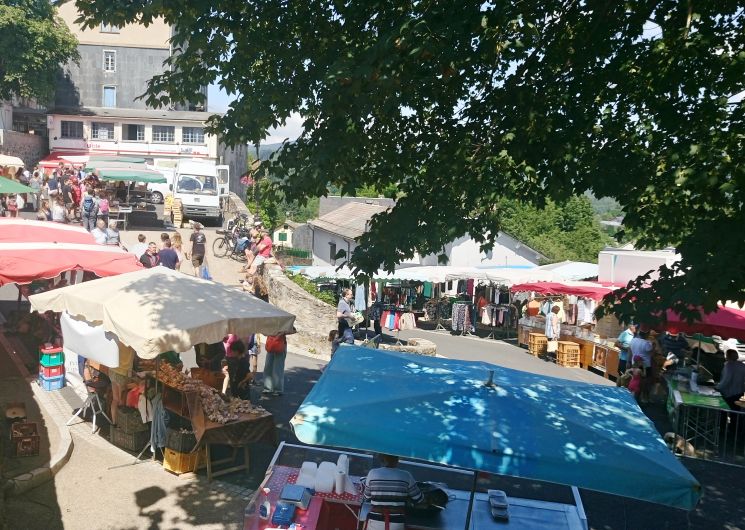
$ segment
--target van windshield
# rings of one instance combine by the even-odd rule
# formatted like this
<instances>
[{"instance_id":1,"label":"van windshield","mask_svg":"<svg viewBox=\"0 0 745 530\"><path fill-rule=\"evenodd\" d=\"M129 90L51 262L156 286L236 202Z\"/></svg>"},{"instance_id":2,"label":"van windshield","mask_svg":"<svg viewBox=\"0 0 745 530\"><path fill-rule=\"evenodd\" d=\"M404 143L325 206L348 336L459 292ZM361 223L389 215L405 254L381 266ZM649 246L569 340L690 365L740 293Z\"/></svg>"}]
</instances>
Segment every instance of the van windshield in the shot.
<instances>
[{"instance_id":1,"label":"van windshield","mask_svg":"<svg viewBox=\"0 0 745 530\"><path fill-rule=\"evenodd\" d=\"M208 195L217 195L217 186L216 177L212 176L181 174L177 184L177 191L181 193Z\"/></svg>"}]
</instances>

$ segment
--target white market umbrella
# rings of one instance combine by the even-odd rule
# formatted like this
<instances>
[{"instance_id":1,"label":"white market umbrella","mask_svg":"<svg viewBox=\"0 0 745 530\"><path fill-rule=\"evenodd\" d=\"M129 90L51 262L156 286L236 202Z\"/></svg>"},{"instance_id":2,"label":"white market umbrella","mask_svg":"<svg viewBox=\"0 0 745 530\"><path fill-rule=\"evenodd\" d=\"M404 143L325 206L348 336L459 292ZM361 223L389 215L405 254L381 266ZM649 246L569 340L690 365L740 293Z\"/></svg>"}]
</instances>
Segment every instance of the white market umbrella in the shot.
<instances>
[{"instance_id":1,"label":"white market umbrella","mask_svg":"<svg viewBox=\"0 0 745 530\"><path fill-rule=\"evenodd\" d=\"M141 358L149 359L167 351L184 352L196 344L220 342L228 333L243 336L253 333L269 335L293 332L295 316L245 293L214 282L201 279L161 266L90 281L34 295L29 298L32 308L39 311L51 310L57 312L66 311L72 315L103 326L104 330L115 334L122 343L133 348Z\"/></svg>"},{"instance_id":2,"label":"white market umbrella","mask_svg":"<svg viewBox=\"0 0 745 530\"><path fill-rule=\"evenodd\" d=\"M6 166L23 167L24 165L23 160L17 157L3 154L0 154L0 166Z\"/></svg>"}]
</instances>

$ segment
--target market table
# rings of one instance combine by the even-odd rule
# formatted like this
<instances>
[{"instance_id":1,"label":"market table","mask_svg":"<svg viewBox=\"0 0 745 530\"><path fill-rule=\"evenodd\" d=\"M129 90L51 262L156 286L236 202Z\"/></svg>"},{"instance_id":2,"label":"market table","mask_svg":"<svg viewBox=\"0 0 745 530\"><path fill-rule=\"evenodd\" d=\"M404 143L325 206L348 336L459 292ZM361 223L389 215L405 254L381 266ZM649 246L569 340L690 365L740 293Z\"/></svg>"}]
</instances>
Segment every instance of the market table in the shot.
<instances>
[{"instance_id":1,"label":"market table","mask_svg":"<svg viewBox=\"0 0 745 530\"><path fill-rule=\"evenodd\" d=\"M620 352L618 349L608 344L607 340L602 343L586 338L566 333L560 335L560 341L574 342L580 346L580 366L585 369L594 369L600 371L606 379L618 377L618 363ZM519 343L527 345L530 333L543 333L545 328L520 324L518 326L518 337Z\"/></svg>"},{"instance_id":2,"label":"market table","mask_svg":"<svg viewBox=\"0 0 745 530\"><path fill-rule=\"evenodd\" d=\"M243 470L248 471L250 462L248 444L258 442L263 442L273 445L278 444L278 435L275 422L272 414L263 409L254 413L241 413L237 420L226 423L220 423L209 420L202 407L201 399L197 392L186 392L163 383L163 404L166 409L190 421L197 441L196 450L203 445L206 449L206 463L208 480L231 472ZM212 460L212 445L226 445L232 447L232 456L218 461ZM234 463L237 456L237 450L242 448L244 457L243 464L230 466L229 468L213 472L213 466L229 463Z\"/></svg>"},{"instance_id":3,"label":"market table","mask_svg":"<svg viewBox=\"0 0 745 530\"><path fill-rule=\"evenodd\" d=\"M578 490L572 486L572 495L576 504L567 504L508 496L510 518L508 522L497 522L491 516L487 493L475 492L468 530L501 529L506 528L587 530L587 521ZM276 527L271 522L271 516L265 521L258 517L259 506L267 499L273 510L285 485L294 484L300 471L299 466L302 459L334 461L341 452L337 451L282 443L277 450L264 480L245 511L244 530L265 530ZM356 530L366 518L370 508L369 504L363 502L361 477L350 470L350 478L355 488L356 493L314 493L307 510L296 509L294 523L301 525L303 530L325 530L332 528L343 530ZM431 513L421 513L411 509L407 514L406 530L456 530L465 528L471 501L471 491L448 487L443 484L449 496L449 500L444 510ZM454 475L460 475L461 483L465 476L465 483L472 483L472 472L434 465L401 461L401 467L410 471L417 480L424 480L431 474L453 474L452 479L457 482ZM356 473L367 473L372 463L370 455L348 452L350 465L354 462ZM261 490L266 488L270 491L265 497Z\"/></svg>"},{"instance_id":4,"label":"market table","mask_svg":"<svg viewBox=\"0 0 745 530\"><path fill-rule=\"evenodd\" d=\"M705 395L691 391L689 380L679 380L675 375L665 376L668 388L667 410L671 420L675 433L681 436L695 448L698 442L700 449L702 441L705 448L719 449L719 441L721 419L722 413L730 410L727 404L718 393L711 395Z\"/></svg>"}]
</instances>

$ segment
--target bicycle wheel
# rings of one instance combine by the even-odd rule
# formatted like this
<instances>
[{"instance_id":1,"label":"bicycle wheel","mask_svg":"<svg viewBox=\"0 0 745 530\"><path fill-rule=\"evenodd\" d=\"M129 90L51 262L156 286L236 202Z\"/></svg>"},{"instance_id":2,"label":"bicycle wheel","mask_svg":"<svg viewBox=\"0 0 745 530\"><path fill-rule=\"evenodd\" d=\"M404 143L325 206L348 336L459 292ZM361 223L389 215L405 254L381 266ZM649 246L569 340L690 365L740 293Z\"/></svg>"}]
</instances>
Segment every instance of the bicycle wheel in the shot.
<instances>
[{"instance_id":1,"label":"bicycle wheel","mask_svg":"<svg viewBox=\"0 0 745 530\"><path fill-rule=\"evenodd\" d=\"M228 253L230 249L227 241L225 237L221 237L214 240L212 247L213 253L215 257L225 257Z\"/></svg>"}]
</instances>

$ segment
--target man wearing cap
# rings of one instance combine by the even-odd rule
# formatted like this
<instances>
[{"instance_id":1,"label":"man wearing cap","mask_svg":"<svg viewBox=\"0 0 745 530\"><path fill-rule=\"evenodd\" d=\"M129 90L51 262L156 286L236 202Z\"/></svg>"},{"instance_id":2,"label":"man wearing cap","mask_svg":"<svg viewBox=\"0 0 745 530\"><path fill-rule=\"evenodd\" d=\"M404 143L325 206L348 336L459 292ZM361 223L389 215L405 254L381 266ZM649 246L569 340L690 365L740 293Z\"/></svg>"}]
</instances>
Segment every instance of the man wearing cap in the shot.
<instances>
[{"instance_id":1,"label":"man wearing cap","mask_svg":"<svg viewBox=\"0 0 745 530\"><path fill-rule=\"evenodd\" d=\"M201 276L201 268L204 262L204 258L206 251L206 235L201 231L202 225L197 222L193 224L193 232L190 237L191 247L190 258L195 271L195 275Z\"/></svg>"},{"instance_id":2,"label":"man wearing cap","mask_svg":"<svg viewBox=\"0 0 745 530\"><path fill-rule=\"evenodd\" d=\"M618 336L617 343L620 350L619 356L618 373L619 376L623 374L627 369L630 344L634 337L636 332L636 324L630 323L624 331Z\"/></svg>"}]
</instances>

